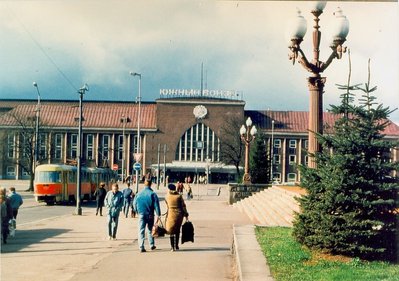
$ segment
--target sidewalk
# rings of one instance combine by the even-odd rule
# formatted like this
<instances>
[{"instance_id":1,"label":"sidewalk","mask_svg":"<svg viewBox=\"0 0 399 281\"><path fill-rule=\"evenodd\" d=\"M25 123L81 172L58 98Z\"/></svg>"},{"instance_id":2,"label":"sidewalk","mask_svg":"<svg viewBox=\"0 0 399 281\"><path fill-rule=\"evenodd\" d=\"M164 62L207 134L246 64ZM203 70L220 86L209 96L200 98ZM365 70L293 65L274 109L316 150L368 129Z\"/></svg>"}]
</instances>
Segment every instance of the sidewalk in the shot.
<instances>
[{"instance_id":1,"label":"sidewalk","mask_svg":"<svg viewBox=\"0 0 399 281\"><path fill-rule=\"evenodd\" d=\"M93 280L99 281L106 280L118 281L133 280L236 280L232 253L233 231L233 225L241 225L250 224L249 219L227 204L227 189L222 188L220 196L213 195L213 190L204 186L200 189L194 188L194 199L186 202L190 217L195 227L195 242L182 244L179 252L170 252L169 237L156 239L157 250L151 252L146 242L147 253L139 253L137 242L137 219L120 217L117 241L106 240L107 232L106 217L95 216L94 209L83 209L83 216L68 215L23 226L17 229L16 237L9 239L9 244L2 245L1 264L1 280L29 280L33 281L62 280L80 281ZM160 188L159 194L160 198L164 198L165 188ZM166 209L163 200L160 205L164 213ZM200 197L196 196L199 189Z\"/></svg>"}]
</instances>

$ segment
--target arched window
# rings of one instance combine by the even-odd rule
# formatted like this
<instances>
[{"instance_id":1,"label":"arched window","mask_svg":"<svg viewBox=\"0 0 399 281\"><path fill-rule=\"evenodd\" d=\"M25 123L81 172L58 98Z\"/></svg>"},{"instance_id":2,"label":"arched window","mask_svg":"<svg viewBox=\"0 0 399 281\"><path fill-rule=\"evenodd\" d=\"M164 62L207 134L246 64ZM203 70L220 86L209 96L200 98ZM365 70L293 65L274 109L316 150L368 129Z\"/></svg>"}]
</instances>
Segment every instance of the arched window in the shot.
<instances>
[{"instance_id":1,"label":"arched window","mask_svg":"<svg viewBox=\"0 0 399 281\"><path fill-rule=\"evenodd\" d=\"M180 139L177 145L176 154L176 160L180 161L197 162L205 162L207 158L212 162L216 162L220 161L220 140L212 130L208 127L202 123L198 123L193 126L186 131Z\"/></svg>"}]
</instances>

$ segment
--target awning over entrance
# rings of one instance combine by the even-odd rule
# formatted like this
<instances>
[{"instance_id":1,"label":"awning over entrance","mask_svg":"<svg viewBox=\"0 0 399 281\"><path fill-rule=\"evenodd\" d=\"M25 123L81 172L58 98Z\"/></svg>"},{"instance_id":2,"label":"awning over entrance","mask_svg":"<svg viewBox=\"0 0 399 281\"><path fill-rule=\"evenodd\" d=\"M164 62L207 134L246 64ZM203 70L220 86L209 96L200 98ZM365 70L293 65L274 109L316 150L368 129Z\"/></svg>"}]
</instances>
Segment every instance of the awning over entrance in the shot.
<instances>
[{"instance_id":1,"label":"awning over entrance","mask_svg":"<svg viewBox=\"0 0 399 281\"><path fill-rule=\"evenodd\" d=\"M166 163L166 170L174 172L187 172L202 173L206 173L207 169L211 173L217 173L236 174L236 167L232 165L226 165L220 162L198 162L176 161L172 161L172 163ZM150 167L155 170L158 168L158 164L154 164ZM160 170L163 170L165 168L163 162L160 165ZM240 171L242 168L240 166Z\"/></svg>"}]
</instances>

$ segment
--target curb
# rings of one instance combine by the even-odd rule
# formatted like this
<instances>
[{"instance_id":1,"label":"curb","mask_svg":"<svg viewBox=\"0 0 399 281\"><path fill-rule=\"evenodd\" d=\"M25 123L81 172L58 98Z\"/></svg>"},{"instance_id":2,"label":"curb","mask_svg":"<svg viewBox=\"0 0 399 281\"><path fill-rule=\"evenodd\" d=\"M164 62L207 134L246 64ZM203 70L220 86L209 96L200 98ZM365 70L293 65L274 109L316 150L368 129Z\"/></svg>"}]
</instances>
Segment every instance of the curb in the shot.
<instances>
[{"instance_id":1,"label":"curb","mask_svg":"<svg viewBox=\"0 0 399 281\"><path fill-rule=\"evenodd\" d=\"M268 265L255 236L255 225L241 225L243 226L233 225L233 249L232 249L236 265L237 273L237 280L242 281L274 281Z\"/></svg>"}]
</instances>

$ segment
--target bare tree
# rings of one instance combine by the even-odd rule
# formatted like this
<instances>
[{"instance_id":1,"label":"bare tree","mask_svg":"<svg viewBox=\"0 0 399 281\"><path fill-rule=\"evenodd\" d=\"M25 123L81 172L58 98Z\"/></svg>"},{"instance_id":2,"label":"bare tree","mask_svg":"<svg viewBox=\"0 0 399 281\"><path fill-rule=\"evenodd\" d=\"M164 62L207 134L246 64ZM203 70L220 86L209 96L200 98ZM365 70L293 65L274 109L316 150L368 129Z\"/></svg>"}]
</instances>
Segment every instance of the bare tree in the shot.
<instances>
[{"instance_id":1,"label":"bare tree","mask_svg":"<svg viewBox=\"0 0 399 281\"><path fill-rule=\"evenodd\" d=\"M221 134L221 144L220 157L222 162L226 164L235 165L236 171L237 179L240 179L240 170L239 168L242 161L243 155L243 149L244 149L239 132L240 127L243 122L242 118L238 117L235 117L227 120L220 130Z\"/></svg>"},{"instance_id":2,"label":"bare tree","mask_svg":"<svg viewBox=\"0 0 399 281\"><path fill-rule=\"evenodd\" d=\"M33 191L33 186L35 174L35 167L40 161L49 157L47 147L50 147L44 142L46 149L44 153L40 153L40 148L35 152L36 132L36 118L32 115L15 112L10 112L8 115L14 124L12 129L3 137L8 138L9 135L14 135L13 148L15 152L15 157L13 157L11 163L18 166L20 170L24 171L30 176L29 180L30 180L28 191ZM39 145L46 140L39 137L44 134L39 134L37 141ZM35 166L35 153L38 153L38 162ZM39 123L39 128L44 125Z\"/></svg>"}]
</instances>

